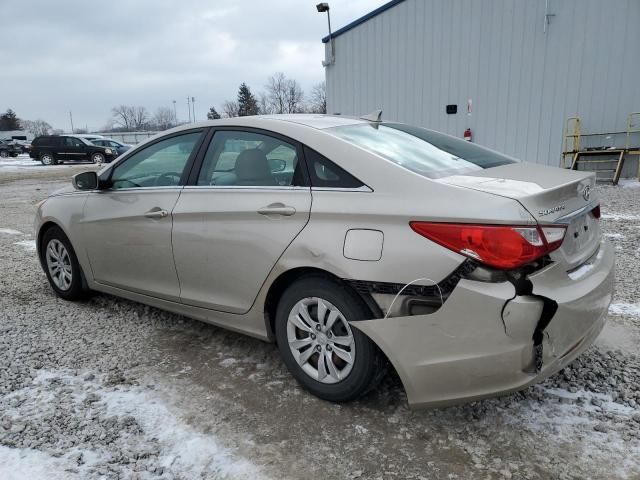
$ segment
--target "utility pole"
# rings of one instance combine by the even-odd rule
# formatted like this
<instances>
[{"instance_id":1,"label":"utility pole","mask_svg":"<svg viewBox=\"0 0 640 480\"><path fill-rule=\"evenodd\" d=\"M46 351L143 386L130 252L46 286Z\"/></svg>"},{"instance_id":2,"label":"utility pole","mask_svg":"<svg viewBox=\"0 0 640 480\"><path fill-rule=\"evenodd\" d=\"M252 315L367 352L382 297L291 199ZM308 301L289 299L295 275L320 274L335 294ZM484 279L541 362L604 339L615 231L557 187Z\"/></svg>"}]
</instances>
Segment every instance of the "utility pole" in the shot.
<instances>
[{"instance_id":1,"label":"utility pole","mask_svg":"<svg viewBox=\"0 0 640 480\"><path fill-rule=\"evenodd\" d=\"M174 122L177 126L178 121L177 120L177 112L176 105L176 101L174 98L173 102L174 112Z\"/></svg>"},{"instance_id":2,"label":"utility pole","mask_svg":"<svg viewBox=\"0 0 640 480\"><path fill-rule=\"evenodd\" d=\"M191 100L193 112L193 119L194 123L196 121L195 104L195 97L191 97Z\"/></svg>"},{"instance_id":3,"label":"utility pole","mask_svg":"<svg viewBox=\"0 0 640 480\"><path fill-rule=\"evenodd\" d=\"M190 102L190 98L191 97L187 96L187 106L189 119L189 123L191 123L191 111Z\"/></svg>"},{"instance_id":4,"label":"utility pole","mask_svg":"<svg viewBox=\"0 0 640 480\"><path fill-rule=\"evenodd\" d=\"M74 129L72 113L70 110L69 112L71 127L71 131L72 135L74 133Z\"/></svg>"}]
</instances>

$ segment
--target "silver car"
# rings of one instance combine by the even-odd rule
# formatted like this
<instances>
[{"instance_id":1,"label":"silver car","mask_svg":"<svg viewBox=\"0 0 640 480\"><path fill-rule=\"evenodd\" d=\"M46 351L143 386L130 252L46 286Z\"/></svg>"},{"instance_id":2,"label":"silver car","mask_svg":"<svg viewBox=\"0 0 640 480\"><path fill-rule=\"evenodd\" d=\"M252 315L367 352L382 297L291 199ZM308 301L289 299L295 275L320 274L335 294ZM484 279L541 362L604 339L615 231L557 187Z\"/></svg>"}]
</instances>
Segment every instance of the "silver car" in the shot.
<instances>
[{"instance_id":1,"label":"silver car","mask_svg":"<svg viewBox=\"0 0 640 480\"><path fill-rule=\"evenodd\" d=\"M291 374L314 395L335 402L352 400L374 388L390 364L400 376L411 406L432 406L472 400L521 389L556 372L581 354L601 332L613 291L614 250L601 236L594 174L525 163L450 136L408 125L326 115L287 115L225 119L175 128L140 144L97 173L92 171L75 175L72 188L53 195L39 206L35 222L39 259L53 289L63 299L77 300L92 290L128 298L276 343Z\"/></svg>"}]
</instances>

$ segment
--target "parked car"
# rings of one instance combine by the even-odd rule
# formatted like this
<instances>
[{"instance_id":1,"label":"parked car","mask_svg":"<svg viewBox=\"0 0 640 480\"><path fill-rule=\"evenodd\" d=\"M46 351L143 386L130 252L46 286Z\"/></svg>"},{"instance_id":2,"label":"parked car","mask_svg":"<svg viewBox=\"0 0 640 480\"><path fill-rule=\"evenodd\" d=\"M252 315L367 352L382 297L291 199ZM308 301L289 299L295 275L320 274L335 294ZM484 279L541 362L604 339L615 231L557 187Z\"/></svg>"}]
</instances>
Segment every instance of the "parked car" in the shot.
<instances>
[{"instance_id":1,"label":"parked car","mask_svg":"<svg viewBox=\"0 0 640 480\"><path fill-rule=\"evenodd\" d=\"M15 157L22 153L22 150L20 146L16 145L16 143L10 140L0 140L0 157L2 158Z\"/></svg>"},{"instance_id":2,"label":"parked car","mask_svg":"<svg viewBox=\"0 0 640 480\"><path fill-rule=\"evenodd\" d=\"M29 154L32 159L41 161L43 165L54 165L61 162L90 161L98 164L111 162L116 156L115 152L110 148L103 147L95 145L84 138L73 135L48 135L35 138L32 142Z\"/></svg>"},{"instance_id":3,"label":"parked car","mask_svg":"<svg viewBox=\"0 0 640 480\"><path fill-rule=\"evenodd\" d=\"M94 290L128 298L277 343L286 366L304 387L321 398L337 402L351 400L374 388L389 361L401 378L411 406L439 405L472 400L521 389L558 371L587 349L602 330L613 291L614 251L601 235L594 174L526 163L451 136L408 125L335 116L287 115L226 119L175 128L140 145L99 173L91 171L76 175L69 189L48 198L38 206L35 222L38 256L53 290L63 299L76 300Z\"/></svg>"},{"instance_id":4,"label":"parked car","mask_svg":"<svg viewBox=\"0 0 640 480\"><path fill-rule=\"evenodd\" d=\"M97 139L91 140L93 144L105 147L109 147L117 153L117 155L120 155L132 148L132 145L126 144L110 139L104 138L106 139Z\"/></svg>"}]
</instances>

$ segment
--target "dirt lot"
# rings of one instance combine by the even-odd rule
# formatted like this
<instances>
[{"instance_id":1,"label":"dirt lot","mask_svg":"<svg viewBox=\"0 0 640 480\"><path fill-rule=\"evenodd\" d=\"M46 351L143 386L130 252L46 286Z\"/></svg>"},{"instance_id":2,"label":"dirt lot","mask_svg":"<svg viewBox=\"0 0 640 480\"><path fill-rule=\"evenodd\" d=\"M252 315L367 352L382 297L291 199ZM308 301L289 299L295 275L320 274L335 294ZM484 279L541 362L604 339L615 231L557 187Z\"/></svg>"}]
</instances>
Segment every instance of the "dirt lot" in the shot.
<instances>
[{"instance_id":1,"label":"dirt lot","mask_svg":"<svg viewBox=\"0 0 640 480\"><path fill-rule=\"evenodd\" d=\"M319 400L302 391L287 373L272 345L142 305L100 294L83 303L67 303L55 297L35 256L31 226L36 202L65 185L71 174L92 166L42 167L23 158L0 164L0 363L0 479L140 478L415 479L583 479L640 478L640 190L635 182L619 187L600 186L604 231L617 248L617 290L606 329L595 346L573 364L543 384L503 398L432 411L409 411L400 383L391 373L380 389L359 402L336 406Z\"/></svg>"}]
</instances>

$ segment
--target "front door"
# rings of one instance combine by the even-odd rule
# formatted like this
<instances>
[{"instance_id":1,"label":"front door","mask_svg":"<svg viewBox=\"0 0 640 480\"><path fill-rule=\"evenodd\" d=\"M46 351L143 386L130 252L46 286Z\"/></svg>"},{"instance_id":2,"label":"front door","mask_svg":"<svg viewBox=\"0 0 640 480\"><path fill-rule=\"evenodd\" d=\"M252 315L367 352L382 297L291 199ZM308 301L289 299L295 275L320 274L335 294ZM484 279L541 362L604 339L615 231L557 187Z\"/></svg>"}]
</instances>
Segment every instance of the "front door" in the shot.
<instances>
[{"instance_id":1,"label":"front door","mask_svg":"<svg viewBox=\"0 0 640 480\"><path fill-rule=\"evenodd\" d=\"M203 134L202 130L184 133L160 140L135 153L128 158L114 166L111 176L112 188L90 193L85 205L83 223L84 240L95 281L104 284L156 297L178 301L180 293L173 257L171 238L172 222L172 211L179 197L186 172Z\"/></svg>"},{"instance_id":2,"label":"front door","mask_svg":"<svg viewBox=\"0 0 640 480\"><path fill-rule=\"evenodd\" d=\"M72 137L62 137L62 142L61 151L58 156L59 159L70 161L82 161L88 159L87 145L83 141L78 138Z\"/></svg>"},{"instance_id":3,"label":"front door","mask_svg":"<svg viewBox=\"0 0 640 480\"><path fill-rule=\"evenodd\" d=\"M173 234L174 254L182 291L180 300L187 304L234 313L245 313L250 309L261 287L278 259L309 220L311 193L304 179L300 148L286 139L253 131L219 130L215 134L207 150L195 185L185 187L173 212L174 229Z\"/></svg>"}]
</instances>

